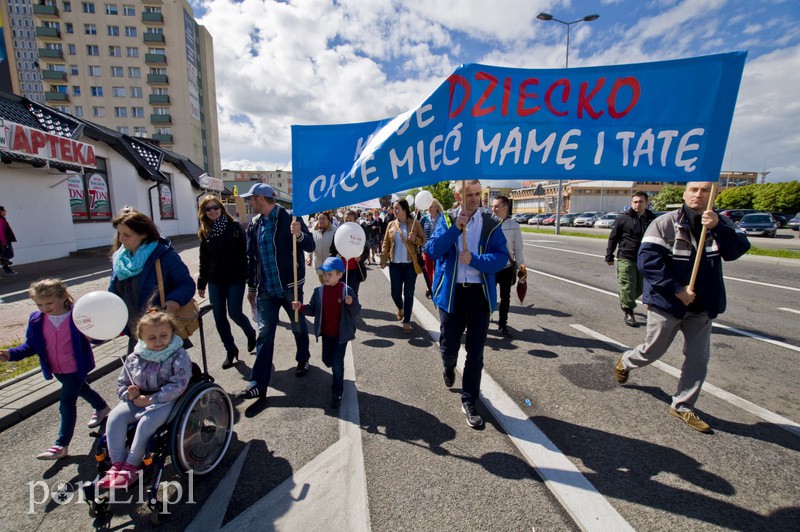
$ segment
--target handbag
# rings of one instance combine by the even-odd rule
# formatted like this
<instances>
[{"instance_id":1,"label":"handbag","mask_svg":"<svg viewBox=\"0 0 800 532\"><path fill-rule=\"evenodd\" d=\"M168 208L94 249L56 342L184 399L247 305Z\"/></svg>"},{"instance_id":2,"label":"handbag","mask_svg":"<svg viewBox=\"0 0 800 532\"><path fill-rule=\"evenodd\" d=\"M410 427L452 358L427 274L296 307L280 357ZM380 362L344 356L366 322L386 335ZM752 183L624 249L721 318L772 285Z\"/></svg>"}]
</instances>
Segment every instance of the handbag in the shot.
<instances>
[{"instance_id":1,"label":"handbag","mask_svg":"<svg viewBox=\"0 0 800 532\"><path fill-rule=\"evenodd\" d=\"M185 340L199 329L199 305L193 297L188 304L182 306L174 312L172 314L176 324L176 333L180 337ZM156 259L155 266L161 305L163 308L166 302L164 285L160 259Z\"/></svg>"}]
</instances>

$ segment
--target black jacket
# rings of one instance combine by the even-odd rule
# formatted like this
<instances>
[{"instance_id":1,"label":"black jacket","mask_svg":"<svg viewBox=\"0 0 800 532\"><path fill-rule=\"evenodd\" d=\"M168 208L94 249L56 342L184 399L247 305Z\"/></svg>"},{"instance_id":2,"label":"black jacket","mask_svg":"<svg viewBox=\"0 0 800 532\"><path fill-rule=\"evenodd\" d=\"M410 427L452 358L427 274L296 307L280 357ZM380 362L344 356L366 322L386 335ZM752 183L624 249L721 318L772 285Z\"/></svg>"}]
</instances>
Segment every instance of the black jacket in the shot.
<instances>
[{"instance_id":1,"label":"black jacket","mask_svg":"<svg viewBox=\"0 0 800 532\"><path fill-rule=\"evenodd\" d=\"M614 254L617 249L617 259L626 259L635 262L637 261L637 256L643 237L648 226L655 219L655 215L652 211L647 210L639 217L633 208L629 208L626 212L617 217L613 225L609 236L606 254L605 261L609 263L614 261Z\"/></svg>"},{"instance_id":2,"label":"black jacket","mask_svg":"<svg viewBox=\"0 0 800 532\"><path fill-rule=\"evenodd\" d=\"M242 282L247 279L247 255L245 231L241 223L229 220L225 227L223 234L218 237L210 239L202 239L200 244L199 259L199 273L197 284L198 290L205 290L208 283Z\"/></svg>"}]
</instances>

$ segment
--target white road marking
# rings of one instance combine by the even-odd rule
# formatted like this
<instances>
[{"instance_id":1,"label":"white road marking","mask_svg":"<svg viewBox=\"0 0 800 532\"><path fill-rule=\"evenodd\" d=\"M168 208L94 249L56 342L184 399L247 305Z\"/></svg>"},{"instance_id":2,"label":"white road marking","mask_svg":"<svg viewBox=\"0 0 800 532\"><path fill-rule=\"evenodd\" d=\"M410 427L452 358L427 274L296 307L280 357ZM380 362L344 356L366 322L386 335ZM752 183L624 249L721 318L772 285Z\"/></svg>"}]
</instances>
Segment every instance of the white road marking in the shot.
<instances>
[{"instance_id":1,"label":"white road marking","mask_svg":"<svg viewBox=\"0 0 800 532\"><path fill-rule=\"evenodd\" d=\"M753 415L778 426L800 437L800 424L777 414L722 389L708 382L704 382L702 390L715 396ZM622 351L628 351L630 347L600 333L579 324L571 324L571 327L591 337L609 344ZM660 361L655 361L651 365L677 378L680 378L680 370Z\"/></svg>"},{"instance_id":2,"label":"white road marking","mask_svg":"<svg viewBox=\"0 0 800 532\"><path fill-rule=\"evenodd\" d=\"M532 247L555 250L561 252L587 256L604 258L604 256L591 253L563 249L549 246L545 246L533 244L529 244L528 242L524 242L524 245Z\"/></svg>"},{"instance_id":3,"label":"white road marking","mask_svg":"<svg viewBox=\"0 0 800 532\"><path fill-rule=\"evenodd\" d=\"M780 310L788 312L800 314L800 310L788 308L784 308L782 307L777 309Z\"/></svg>"}]
</instances>

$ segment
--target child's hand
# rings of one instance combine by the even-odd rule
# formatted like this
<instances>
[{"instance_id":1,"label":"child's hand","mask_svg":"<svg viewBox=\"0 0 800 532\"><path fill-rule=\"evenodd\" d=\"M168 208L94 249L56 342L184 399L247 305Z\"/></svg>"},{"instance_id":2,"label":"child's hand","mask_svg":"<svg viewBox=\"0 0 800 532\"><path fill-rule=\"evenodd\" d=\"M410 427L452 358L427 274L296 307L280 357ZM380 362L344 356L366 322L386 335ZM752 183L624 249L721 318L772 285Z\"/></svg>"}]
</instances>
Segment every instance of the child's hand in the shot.
<instances>
[{"instance_id":1,"label":"child's hand","mask_svg":"<svg viewBox=\"0 0 800 532\"><path fill-rule=\"evenodd\" d=\"M345 302L347 305L351 305L353 301L353 300L352 296L347 295L345 298Z\"/></svg>"},{"instance_id":2,"label":"child's hand","mask_svg":"<svg viewBox=\"0 0 800 532\"><path fill-rule=\"evenodd\" d=\"M134 385L130 385L127 390L127 395L129 400L134 400L138 397L140 396L140 391L138 387Z\"/></svg>"},{"instance_id":3,"label":"child's hand","mask_svg":"<svg viewBox=\"0 0 800 532\"><path fill-rule=\"evenodd\" d=\"M302 308L302 303L298 301L294 301L293 300L292 305L293 310L300 310L301 306Z\"/></svg>"},{"instance_id":4,"label":"child's hand","mask_svg":"<svg viewBox=\"0 0 800 532\"><path fill-rule=\"evenodd\" d=\"M145 407L149 406L153 404L150 398L146 396L140 395L134 399L133 402L135 406L140 407Z\"/></svg>"},{"instance_id":5,"label":"child's hand","mask_svg":"<svg viewBox=\"0 0 800 532\"><path fill-rule=\"evenodd\" d=\"M0 350L0 359L6 362L8 362L10 359L10 355L8 351L6 350Z\"/></svg>"}]
</instances>

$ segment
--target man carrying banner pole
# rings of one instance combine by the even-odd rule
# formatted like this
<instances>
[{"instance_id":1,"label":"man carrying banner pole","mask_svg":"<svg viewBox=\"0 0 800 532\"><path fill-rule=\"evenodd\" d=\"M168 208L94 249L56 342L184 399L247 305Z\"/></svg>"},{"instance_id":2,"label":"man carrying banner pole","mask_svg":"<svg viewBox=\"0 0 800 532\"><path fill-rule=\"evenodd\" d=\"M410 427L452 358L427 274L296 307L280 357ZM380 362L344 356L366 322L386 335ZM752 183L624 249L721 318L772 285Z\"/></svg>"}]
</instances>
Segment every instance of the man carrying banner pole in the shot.
<instances>
[{"instance_id":1,"label":"man carrying banner pole","mask_svg":"<svg viewBox=\"0 0 800 532\"><path fill-rule=\"evenodd\" d=\"M682 420L693 429L702 432L711 432L711 428L695 414L694 407L706 376L711 349L712 320L727 308L721 260L735 260L747 252L751 246L745 234L724 216L720 217L712 209L713 203L712 182L688 182L684 194L684 205L678 210L656 218L647 229L638 256L638 267L644 278L643 301L648 308L646 337L644 343L624 353L619 359L614 369L615 380L622 385L627 381L631 369L643 367L659 359L670 346L679 330L684 336L684 360L676 392L668 413ZM693 286L693 263L697 264L696 272L697 285Z\"/></svg>"},{"instance_id":2,"label":"man carrying banner pole","mask_svg":"<svg viewBox=\"0 0 800 532\"><path fill-rule=\"evenodd\" d=\"M481 183L477 180L457 181L455 196L462 206L440 216L432 235L424 249L426 254L438 262L433 284L433 301L439 310L440 320L440 349L443 365L443 380L448 388L453 386L461 337L466 329L465 349L467 353L463 374L461 399L463 412L470 427L480 429L485 425L475 406L479 397L483 362L483 352L491 314L496 305L495 273L504 267L509 257L500 220L494 216L480 211Z\"/></svg>"}]
</instances>

